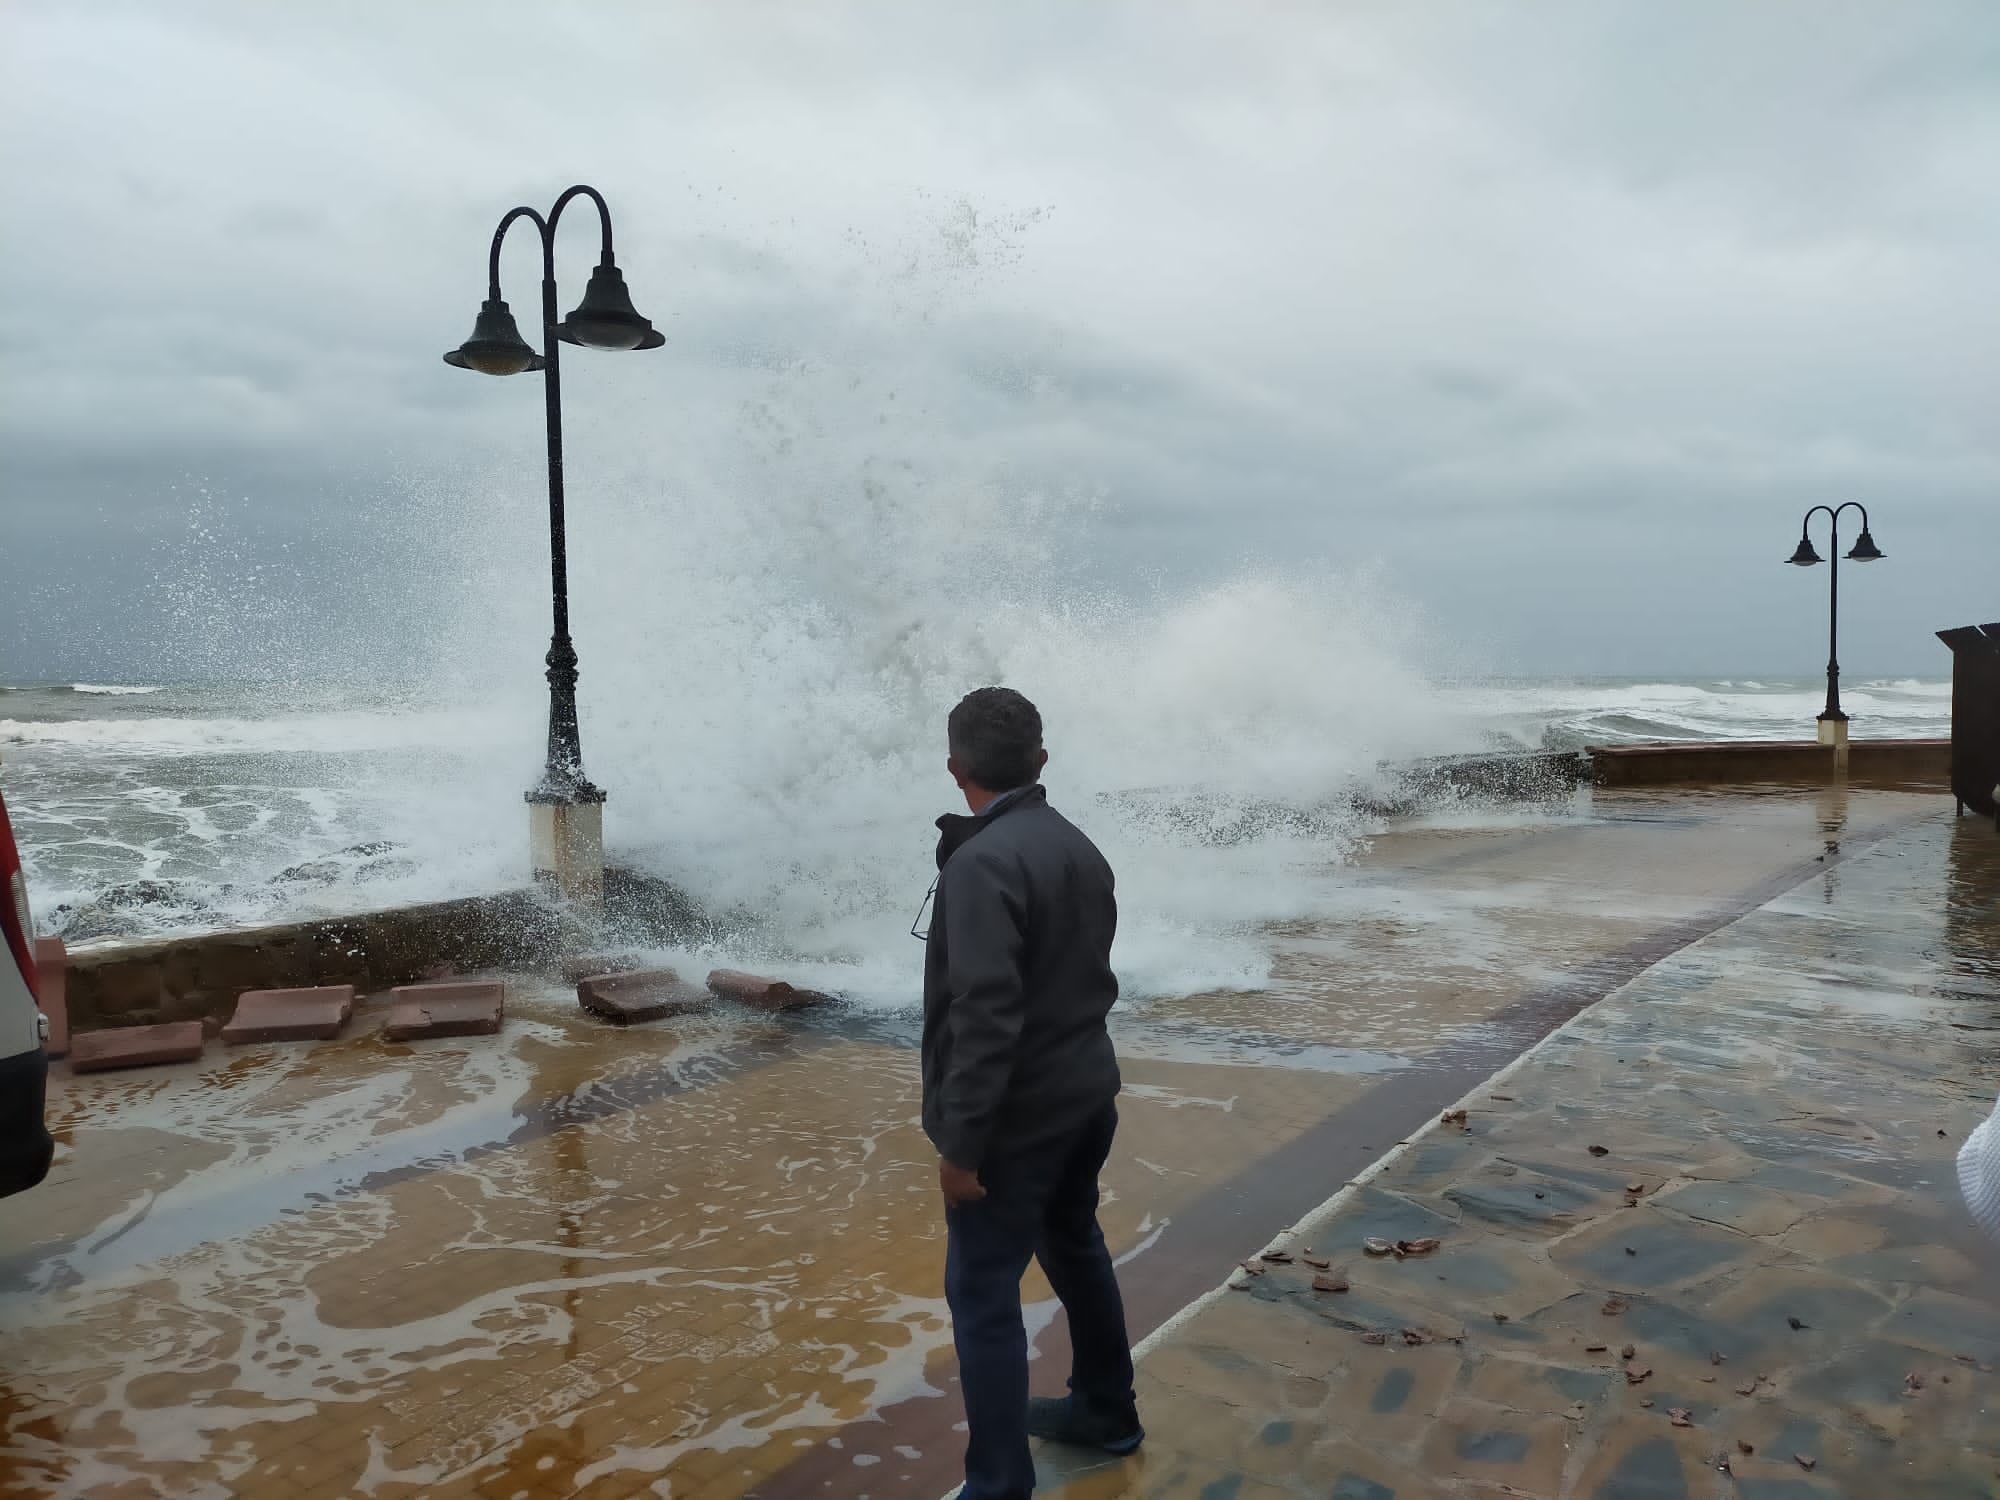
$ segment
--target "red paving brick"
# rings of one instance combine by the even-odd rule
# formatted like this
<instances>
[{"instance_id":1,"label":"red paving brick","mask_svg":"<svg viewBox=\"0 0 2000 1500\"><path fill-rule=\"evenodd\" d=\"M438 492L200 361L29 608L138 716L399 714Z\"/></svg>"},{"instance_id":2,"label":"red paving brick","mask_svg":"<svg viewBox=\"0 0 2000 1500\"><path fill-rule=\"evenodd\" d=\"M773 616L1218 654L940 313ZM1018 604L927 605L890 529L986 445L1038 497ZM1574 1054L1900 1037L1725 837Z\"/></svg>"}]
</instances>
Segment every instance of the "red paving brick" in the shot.
<instances>
[{"instance_id":1,"label":"red paving brick","mask_svg":"<svg viewBox=\"0 0 2000 1500\"><path fill-rule=\"evenodd\" d=\"M392 1011L382 1031L386 1039L398 1041L444 1037L458 1037L497 1034L501 1028L506 986L498 981L456 981L397 987L392 993Z\"/></svg>"},{"instance_id":2,"label":"red paving brick","mask_svg":"<svg viewBox=\"0 0 2000 1500\"><path fill-rule=\"evenodd\" d=\"M578 1003L586 1012L617 1024L630 1024L706 1010L711 1000L707 992L685 983L673 969L653 969L588 977L577 984Z\"/></svg>"},{"instance_id":3,"label":"red paving brick","mask_svg":"<svg viewBox=\"0 0 2000 1500\"><path fill-rule=\"evenodd\" d=\"M564 983L574 985L590 978L637 971L642 967L641 960L628 955L612 954L581 954L562 959L557 971Z\"/></svg>"},{"instance_id":4,"label":"red paving brick","mask_svg":"<svg viewBox=\"0 0 2000 1500\"><path fill-rule=\"evenodd\" d=\"M254 991L243 994L230 1021L224 1027L220 1035L226 1044L297 1040L328 1040L337 1036L351 1015L356 995L352 984L311 988Z\"/></svg>"},{"instance_id":5,"label":"red paving brick","mask_svg":"<svg viewBox=\"0 0 2000 1500\"><path fill-rule=\"evenodd\" d=\"M718 969L709 974L706 981L708 989L717 996L758 1009L770 1011L787 1011L826 1002L831 997L816 991L800 989L784 981L727 969Z\"/></svg>"},{"instance_id":6,"label":"red paving brick","mask_svg":"<svg viewBox=\"0 0 2000 1500\"><path fill-rule=\"evenodd\" d=\"M78 1034L71 1041L70 1062L73 1072L82 1073L194 1060L202 1054L204 1043L203 1029L199 1020L147 1026L111 1028Z\"/></svg>"},{"instance_id":7,"label":"red paving brick","mask_svg":"<svg viewBox=\"0 0 2000 1500\"><path fill-rule=\"evenodd\" d=\"M41 937L34 940L34 958L37 981L37 1005L49 1022L50 1034L45 1050L51 1058L60 1058L68 1053L70 1042L66 999L67 957L64 941L59 937Z\"/></svg>"}]
</instances>

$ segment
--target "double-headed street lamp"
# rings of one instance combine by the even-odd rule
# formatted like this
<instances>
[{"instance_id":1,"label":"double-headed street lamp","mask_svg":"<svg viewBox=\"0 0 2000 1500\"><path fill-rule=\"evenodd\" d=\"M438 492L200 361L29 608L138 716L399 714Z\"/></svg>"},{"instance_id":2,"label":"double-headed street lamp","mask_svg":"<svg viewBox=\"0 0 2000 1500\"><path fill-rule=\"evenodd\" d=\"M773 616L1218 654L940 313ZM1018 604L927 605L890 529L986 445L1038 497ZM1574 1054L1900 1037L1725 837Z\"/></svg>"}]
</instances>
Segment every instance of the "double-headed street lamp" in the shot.
<instances>
[{"instance_id":1,"label":"double-headed street lamp","mask_svg":"<svg viewBox=\"0 0 2000 1500\"><path fill-rule=\"evenodd\" d=\"M560 194L546 217L531 207L513 207L500 221L491 241L488 292L470 339L442 358L453 366L500 377L540 369L545 379L553 628L546 664L550 695L545 769L540 780L525 796L531 807L531 841L537 875L570 896L594 901L602 891L601 807L606 795L584 775L576 704L577 654L569 635L559 357L562 342L603 350L640 350L661 347L665 337L634 309L614 255L611 219L603 196L592 187L577 184ZM538 354L521 336L499 286L500 251L508 229L519 219L531 220L539 232L542 254L543 353ZM564 209L580 195L591 199L601 224L601 255L580 303L566 318L559 318L554 265L555 231Z\"/></svg>"},{"instance_id":2,"label":"double-headed street lamp","mask_svg":"<svg viewBox=\"0 0 2000 1500\"><path fill-rule=\"evenodd\" d=\"M1794 554L1786 561L1802 567L1815 565L1823 561L1807 535L1813 514L1824 512L1829 516L1830 530L1829 550L1831 556L1829 651L1826 706L1819 718L1821 743L1844 744L1847 716L1840 707L1838 692L1837 632L1838 628L1838 531L1840 514L1850 507L1860 511L1862 523L1860 535L1846 557L1852 562L1872 562L1884 556L1872 538L1866 508L1858 502L1848 501L1835 508L1822 504L1810 508L1802 520L1801 537Z\"/></svg>"}]
</instances>

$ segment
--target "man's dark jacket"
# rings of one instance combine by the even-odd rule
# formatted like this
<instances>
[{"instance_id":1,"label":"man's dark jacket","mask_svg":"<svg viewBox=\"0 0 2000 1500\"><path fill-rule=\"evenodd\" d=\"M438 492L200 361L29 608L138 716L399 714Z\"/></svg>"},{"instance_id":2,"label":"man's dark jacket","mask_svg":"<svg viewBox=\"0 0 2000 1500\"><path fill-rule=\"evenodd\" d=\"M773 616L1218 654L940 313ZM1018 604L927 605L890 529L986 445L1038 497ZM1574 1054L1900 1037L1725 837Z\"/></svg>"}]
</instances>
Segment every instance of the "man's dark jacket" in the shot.
<instances>
[{"instance_id":1,"label":"man's dark jacket","mask_svg":"<svg viewBox=\"0 0 2000 1500\"><path fill-rule=\"evenodd\" d=\"M1117 922L1113 873L1088 837L1050 806L1039 785L1019 790L982 817L940 817L939 874L927 947L922 1055L924 1128L943 1158L973 1171L989 1158L1025 1149L1075 1130L1116 1098L1121 1080L1105 1021L1119 990L1109 959Z\"/></svg>"}]
</instances>

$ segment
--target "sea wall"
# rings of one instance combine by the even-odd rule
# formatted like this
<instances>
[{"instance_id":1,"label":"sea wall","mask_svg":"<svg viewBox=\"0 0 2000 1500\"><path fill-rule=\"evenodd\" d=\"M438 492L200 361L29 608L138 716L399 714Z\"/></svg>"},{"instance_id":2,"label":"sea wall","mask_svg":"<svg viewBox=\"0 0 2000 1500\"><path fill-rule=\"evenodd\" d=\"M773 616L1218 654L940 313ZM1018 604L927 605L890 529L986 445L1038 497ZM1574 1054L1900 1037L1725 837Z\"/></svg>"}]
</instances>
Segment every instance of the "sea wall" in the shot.
<instances>
[{"instance_id":1,"label":"sea wall","mask_svg":"<svg viewBox=\"0 0 2000 1500\"><path fill-rule=\"evenodd\" d=\"M694 904L672 884L630 870L608 869L604 915L587 921L533 889L248 928L90 945L69 954L66 1001L71 1031L228 1016L244 990L352 983L364 994L416 981L493 968L543 968L593 943L665 943L701 936L702 916Z\"/></svg>"},{"instance_id":2,"label":"sea wall","mask_svg":"<svg viewBox=\"0 0 2000 1500\"><path fill-rule=\"evenodd\" d=\"M668 882L627 869L607 869L604 913L586 922L534 889L256 927L86 946L69 955L68 1006L71 1031L227 1016L245 990L350 983L366 994L408 982L479 970L552 968L564 956L598 944L665 944L714 937L698 904ZM1755 783L1828 784L1836 775L1832 749L1809 742L1717 743L1598 746L1586 752L1589 778L1601 788ZM1390 816L1446 793L1527 800L1559 792L1578 781L1585 762L1569 751L1452 758L1401 768L1399 791L1377 810ZM1945 740L1853 741L1848 781L1947 792L1951 749Z\"/></svg>"},{"instance_id":3,"label":"sea wall","mask_svg":"<svg viewBox=\"0 0 2000 1500\"><path fill-rule=\"evenodd\" d=\"M1837 778L1834 748L1810 741L1782 742L1717 742L1621 745L1588 749L1593 783L1604 788L1702 783L1721 784L1760 783L1828 784ZM1850 743L1847 780L1854 784L1948 791L1950 771L1950 741L1940 740L1855 740Z\"/></svg>"},{"instance_id":4,"label":"sea wall","mask_svg":"<svg viewBox=\"0 0 2000 1500\"><path fill-rule=\"evenodd\" d=\"M81 948L70 955L67 996L72 1031L228 1016L243 990L350 983L365 991L476 969L535 964L558 945L565 918L535 891L521 891L352 915L149 940L119 941Z\"/></svg>"}]
</instances>

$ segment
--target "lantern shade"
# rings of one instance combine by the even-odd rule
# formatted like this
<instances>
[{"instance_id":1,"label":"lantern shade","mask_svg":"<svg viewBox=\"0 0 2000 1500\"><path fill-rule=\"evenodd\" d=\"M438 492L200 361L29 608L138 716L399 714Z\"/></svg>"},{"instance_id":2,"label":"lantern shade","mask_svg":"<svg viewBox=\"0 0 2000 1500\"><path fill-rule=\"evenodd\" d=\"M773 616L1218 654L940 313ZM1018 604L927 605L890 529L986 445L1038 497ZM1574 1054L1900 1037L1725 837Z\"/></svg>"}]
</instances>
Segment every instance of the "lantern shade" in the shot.
<instances>
[{"instance_id":1,"label":"lantern shade","mask_svg":"<svg viewBox=\"0 0 2000 1500\"><path fill-rule=\"evenodd\" d=\"M1820 563L1823 559L1817 553L1808 537L1802 535L1796 551L1787 561L1793 565L1808 566Z\"/></svg>"},{"instance_id":2,"label":"lantern shade","mask_svg":"<svg viewBox=\"0 0 2000 1500\"><path fill-rule=\"evenodd\" d=\"M443 355L444 361L453 366L491 375L503 376L544 368L545 361L522 338L507 303L496 298L486 300L476 320L472 335L459 348Z\"/></svg>"},{"instance_id":3,"label":"lantern shade","mask_svg":"<svg viewBox=\"0 0 2000 1500\"><path fill-rule=\"evenodd\" d=\"M1848 560L1859 562L1867 562L1881 559L1884 555L1876 545L1868 528L1865 525L1853 548L1846 556Z\"/></svg>"},{"instance_id":4,"label":"lantern shade","mask_svg":"<svg viewBox=\"0 0 2000 1500\"><path fill-rule=\"evenodd\" d=\"M581 302L557 328L557 336L567 343L604 350L656 349L666 340L634 307L620 269L608 260L595 268Z\"/></svg>"}]
</instances>

